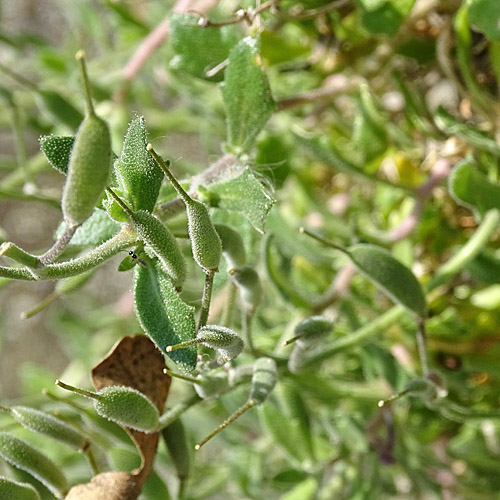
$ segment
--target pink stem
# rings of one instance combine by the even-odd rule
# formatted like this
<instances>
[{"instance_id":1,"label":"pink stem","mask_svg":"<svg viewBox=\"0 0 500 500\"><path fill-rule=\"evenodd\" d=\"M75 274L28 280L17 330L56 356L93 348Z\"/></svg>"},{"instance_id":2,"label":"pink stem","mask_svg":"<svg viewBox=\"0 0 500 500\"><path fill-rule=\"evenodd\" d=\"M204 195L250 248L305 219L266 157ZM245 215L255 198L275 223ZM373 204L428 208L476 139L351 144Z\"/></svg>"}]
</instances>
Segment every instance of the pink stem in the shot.
<instances>
[{"instance_id":1,"label":"pink stem","mask_svg":"<svg viewBox=\"0 0 500 500\"><path fill-rule=\"evenodd\" d=\"M170 22L170 13L161 22L142 42L130 59L123 70L123 77L126 83L133 80L152 53L162 44L169 34ZM197 12L204 13L214 6L217 2L214 0L183 0L178 0L172 10L177 13L186 12L190 10L196 10Z\"/></svg>"},{"instance_id":2,"label":"pink stem","mask_svg":"<svg viewBox=\"0 0 500 500\"><path fill-rule=\"evenodd\" d=\"M415 204L410 214L401 222L399 226L386 233L386 239L390 242L396 242L403 239L415 230L421 216L424 207L427 200L431 194L433 189L444 179L448 176L451 171L451 165L449 161L444 159L439 159L432 168L430 174L429 179L418 189Z\"/></svg>"}]
</instances>

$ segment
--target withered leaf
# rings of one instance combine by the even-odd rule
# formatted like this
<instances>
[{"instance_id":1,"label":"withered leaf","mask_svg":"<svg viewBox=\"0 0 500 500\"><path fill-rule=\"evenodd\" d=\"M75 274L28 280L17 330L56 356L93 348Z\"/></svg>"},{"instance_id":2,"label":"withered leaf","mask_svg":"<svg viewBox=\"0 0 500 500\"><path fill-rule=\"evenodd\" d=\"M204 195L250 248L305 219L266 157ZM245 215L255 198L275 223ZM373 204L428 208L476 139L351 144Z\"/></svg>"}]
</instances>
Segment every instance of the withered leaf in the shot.
<instances>
[{"instance_id":1,"label":"withered leaf","mask_svg":"<svg viewBox=\"0 0 500 500\"><path fill-rule=\"evenodd\" d=\"M131 387L146 395L157 407L160 413L162 412L168 395L171 378L163 372L165 365L163 356L150 339L144 335L125 336L118 341L105 358L94 367L91 374L93 384L96 390L115 385ZM89 483L77 485L71 489L65 500L135 500L139 494L152 469L159 438L159 433L146 434L129 428L125 428L139 450L141 457L141 466L130 472L107 472L96 475Z\"/></svg>"}]
</instances>

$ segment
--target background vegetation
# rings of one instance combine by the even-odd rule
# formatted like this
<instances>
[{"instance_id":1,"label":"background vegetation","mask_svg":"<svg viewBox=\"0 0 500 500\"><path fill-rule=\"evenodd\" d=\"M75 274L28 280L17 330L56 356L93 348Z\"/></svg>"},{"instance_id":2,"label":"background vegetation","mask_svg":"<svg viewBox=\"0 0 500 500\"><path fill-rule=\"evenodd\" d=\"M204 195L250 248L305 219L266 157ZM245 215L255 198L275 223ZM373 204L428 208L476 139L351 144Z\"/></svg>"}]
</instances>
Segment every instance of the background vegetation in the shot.
<instances>
[{"instance_id":1,"label":"background vegetation","mask_svg":"<svg viewBox=\"0 0 500 500\"><path fill-rule=\"evenodd\" d=\"M258 272L263 291L251 322L254 347L217 372L222 378L251 367L259 351L280 359L278 384L265 404L250 411L195 453L186 482L162 441L140 499L184 498L281 498L285 500L388 498L498 499L500 455L499 398L500 261L498 231L500 200L498 183L499 143L500 8L496 0L368 0L244 2L182 1L5 1L1 2L0 55L0 237L38 255L50 247L61 220L60 199L64 178L39 150L39 136L73 136L81 118L63 107L70 104L81 114L85 108L75 53L85 48L96 110L110 125L114 151L118 156L130 121L143 115L150 141L190 192L211 207L212 220L234 226L243 237L249 265ZM19 319L54 291L54 281L24 282L0 277L0 392L2 406L22 404L54 413L82 429L92 442L101 470L131 470L140 463L134 445L122 432L99 421L86 401L53 387L56 378L81 387L91 387L90 370L122 336L142 332L133 308L133 271L117 271L121 261L132 263L125 250L98 268L83 288L58 298L31 319ZM299 232L299 226L343 247L367 242L385 248L416 275L426 297L425 325L430 373L427 386L380 408L377 404L423 374L416 342L420 324L414 318L418 292L403 303L408 280L397 283L391 299L367 274L358 273L346 255ZM247 400L250 382L245 379L222 396L197 401L181 415L190 449ZM183 301L200 309L205 274L194 263L186 236L186 213L170 214L176 194L165 180L154 211L175 232L188 262L188 278L180 295ZM0 414L0 428L22 437L46 453L61 467L71 486L91 480L92 474L84 455L24 429L7 414ZM233 310L227 307L233 282L224 259L215 278L209 324L226 324L242 335L248 326L244 296L237 296ZM320 314L336 322L334 327L305 353L304 370L287 367L294 345L282 346L302 319ZM62 261L95 247L104 236L99 227L72 241ZM173 379L166 407L170 409L196 394L189 382ZM34 484L42 499L54 498L43 485L1 460L0 475ZM4 255L1 269L19 266ZM61 401L55 401L40 392L45 387ZM214 357L209 350L199 350L206 362ZM68 401L86 409L69 408Z\"/></svg>"}]
</instances>

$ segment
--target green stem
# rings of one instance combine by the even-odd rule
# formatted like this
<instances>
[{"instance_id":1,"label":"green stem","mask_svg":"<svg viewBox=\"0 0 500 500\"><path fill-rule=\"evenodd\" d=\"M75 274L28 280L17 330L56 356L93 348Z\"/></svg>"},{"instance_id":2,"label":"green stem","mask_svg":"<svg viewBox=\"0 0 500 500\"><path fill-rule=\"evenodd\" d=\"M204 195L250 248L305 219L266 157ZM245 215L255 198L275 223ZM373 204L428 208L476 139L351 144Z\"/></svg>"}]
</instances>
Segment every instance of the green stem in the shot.
<instances>
[{"instance_id":1,"label":"green stem","mask_svg":"<svg viewBox=\"0 0 500 500\"><path fill-rule=\"evenodd\" d=\"M249 400L248 402L234 413L220 425L215 429L195 446L195 449L198 450L211 439L217 434L219 433L226 427L255 405L255 403L253 400Z\"/></svg>"},{"instance_id":2,"label":"green stem","mask_svg":"<svg viewBox=\"0 0 500 500\"><path fill-rule=\"evenodd\" d=\"M169 169L170 162L165 163L165 162L156 152L151 144L147 144L147 149L158 165L163 171L175 189L186 205L190 203L192 199L175 178Z\"/></svg>"},{"instance_id":3,"label":"green stem","mask_svg":"<svg viewBox=\"0 0 500 500\"><path fill-rule=\"evenodd\" d=\"M35 268L38 266L38 262L37 257L27 252L11 242L5 242L0 245L0 256L4 256L9 258L15 261L28 267Z\"/></svg>"},{"instance_id":4,"label":"green stem","mask_svg":"<svg viewBox=\"0 0 500 500\"><path fill-rule=\"evenodd\" d=\"M182 342L178 344L167 346L166 351L168 353L178 349L185 348L195 345L196 345L204 340L196 338L186 341Z\"/></svg>"},{"instance_id":5,"label":"green stem","mask_svg":"<svg viewBox=\"0 0 500 500\"><path fill-rule=\"evenodd\" d=\"M91 94L91 89L86 68L85 57L85 53L83 50L79 50L75 56L79 64L83 87L86 102L86 106L87 116L95 116L94 106L93 106Z\"/></svg>"},{"instance_id":6,"label":"green stem","mask_svg":"<svg viewBox=\"0 0 500 500\"><path fill-rule=\"evenodd\" d=\"M303 227L299 227L299 232L305 234L327 246L332 248L338 250L347 255L349 255L349 254L348 250L344 247L336 244L317 234L312 232L307 229Z\"/></svg>"},{"instance_id":7,"label":"green stem","mask_svg":"<svg viewBox=\"0 0 500 500\"><path fill-rule=\"evenodd\" d=\"M98 464L94 454L93 451L92 447L90 443L88 443L88 445L83 451L85 454L89 462L91 468L94 475L96 475L100 472Z\"/></svg>"},{"instance_id":8,"label":"green stem","mask_svg":"<svg viewBox=\"0 0 500 500\"><path fill-rule=\"evenodd\" d=\"M177 373L167 368L165 370L164 368L164 373L168 374L169 376L183 380L192 383L198 383L201 381L200 380L193 377L188 376Z\"/></svg>"},{"instance_id":9,"label":"green stem","mask_svg":"<svg viewBox=\"0 0 500 500\"><path fill-rule=\"evenodd\" d=\"M15 102L11 102L12 122L12 127L15 139L17 160L19 169L23 171L25 183L32 180L32 174L28 167L28 157L25 139L23 134L24 126L18 107Z\"/></svg>"},{"instance_id":10,"label":"green stem","mask_svg":"<svg viewBox=\"0 0 500 500\"><path fill-rule=\"evenodd\" d=\"M126 204L111 188L107 187L106 191L110 193L111 195L119 205L132 220L134 215L132 211Z\"/></svg>"},{"instance_id":11,"label":"green stem","mask_svg":"<svg viewBox=\"0 0 500 500\"><path fill-rule=\"evenodd\" d=\"M489 240L493 233L496 229L500 221L500 212L495 209L486 213L480 225L474 234L464 246L447 262L441 267L427 285L427 291L429 292L435 289L442 284L449 280L449 278L459 272L480 253Z\"/></svg>"},{"instance_id":12,"label":"green stem","mask_svg":"<svg viewBox=\"0 0 500 500\"><path fill-rule=\"evenodd\" d=\"M198 328L199 329L206 325L208 320L209 313L212 293L214 277L215 273L213 270L207 270L206 273L205 283L203 293L200 314Z\"/></svg>"},{"instance_id":13,"label":"green stem","mask_svg":"<svg viewBox=\"0 0 500 500\"><path fill-rule=\"evenodd\" d=\"M418 328L416 334L417 347L420 359L422 370L423 376L428 376L430 372L428 360L427 349L426 333L425 326L425 320L421 319L417 319L417 324Z\"/></svg>"},{"instance_id":14,"label":"green stem","mask_svg":"<svg viewBox=\"0 0 500 500\"><path fill-rule=\"evenodd\" d=\"M25 181L24 170L17 169L8 175L2 178L0 185L1 190L5 193L10 193L10 191L24 184ZM48 163L43 153L39 153L28 160L28 168L32 175L34 175L42 171L47 169ZM56 207L60 207L60 202L56 200L46 199L44 198L37 201L51 202L53 202ZM33 195L25 195L29 197Z\"/></svg>"},{"instance_id":15,"label":"green stem","mask_svg":"<svg viewBox=\"0 0 500 500\"><path fill-rule=\"evenodd\" d=\"M41 280L52 279L59 279L77 275L90 270L96 267L120 252L130 247L136 243L136 234L125 225L119 233L102 244L93 250L82 256L68 261L48 265L38 270ZM0 267L0 276L2 270Z\"/></svg>"},{"instance_id":16,"label":"green stem","mask_svg":"<svg viewBox=\"0 0 500 500\"><path fill-rule=\"evenodd\" d=\"M38 304L34 307L28 311L21 313L21 319L28 319L32 317L51 304L51 303L60 296L55 292L53 292L46 297Z\"/></svg>"},{"instance_id":17,"label":"green stem","mask_svg":"<svg viewBox=\"0 0 500 500\"><path fill-rule=\"evenodd\" d=\"M160 416L159 423L157 430L158 431L162 430L176 420L188 409L203 400L197 395L193 395L191 398L184 402L178 404Z\"/></svg>"},{"instance_id":18,"label":"green stem","mask_svg":"<svg viewBox=\"0 0 500 500\"><path fill-rule=\"evenodd\" d=\"M60 380L56 380L55 384L60 387L71 392L73 392L82 396L95 400L99 399L99 395L97 393L76 387L70 385L65 383Z\"/></svg>"},{"instance_id":19,"label":"green stem","mask_svg":"<svg viewBox=\"0 0 500 500\"><path fill-rule=\"evenodd\" d=\"M254 345L253 340L252 332L251 328L253 316L253 313L248 312L243 310L242 315L242 330L243 336L251 352L255 354L257 352Z\"/></svg>"},{"instance_id":20,"label":"green stem","mask_svg":"<svg viewBox=\"0 0 500 500\"><path fill-rule=\"evenodd\" d=\"M82 256L68 261L48 265L37 269L37 274L35 277L29 269L0 267L0 276L11 279L35 281L36 280L52 280L65 278L77 275L95 268L118 253L132 246L136 243L136 235L128 226L124 226L120 232L93 250Z\"/></svg>"}]
</instances>

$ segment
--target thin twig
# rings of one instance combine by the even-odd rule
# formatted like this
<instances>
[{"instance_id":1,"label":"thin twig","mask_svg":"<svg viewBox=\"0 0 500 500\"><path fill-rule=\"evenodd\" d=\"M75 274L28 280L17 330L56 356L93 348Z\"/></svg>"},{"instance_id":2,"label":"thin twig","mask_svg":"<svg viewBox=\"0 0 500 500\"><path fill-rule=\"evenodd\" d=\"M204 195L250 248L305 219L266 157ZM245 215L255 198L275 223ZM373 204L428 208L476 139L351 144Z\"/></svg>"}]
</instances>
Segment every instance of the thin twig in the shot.
<instances>
[{"instance_id":1,"label":"thin twig","mask_svg":"<svg viewBox=\"0 0 500 500\"><path fill-rule=\"evenodd\" d=\"M64 231L60 238L55 242L53 246L42 255L38 259L39 263L43 265L49 264L55 261L60 254L65 250L76 231L81 224L71 224L67 223Z\"/></svg>"}]
</instances>

